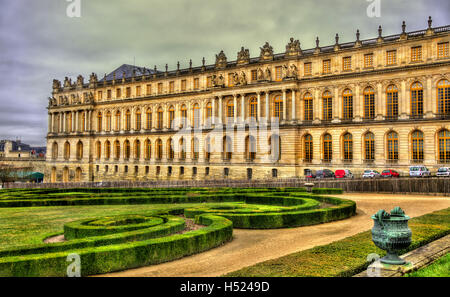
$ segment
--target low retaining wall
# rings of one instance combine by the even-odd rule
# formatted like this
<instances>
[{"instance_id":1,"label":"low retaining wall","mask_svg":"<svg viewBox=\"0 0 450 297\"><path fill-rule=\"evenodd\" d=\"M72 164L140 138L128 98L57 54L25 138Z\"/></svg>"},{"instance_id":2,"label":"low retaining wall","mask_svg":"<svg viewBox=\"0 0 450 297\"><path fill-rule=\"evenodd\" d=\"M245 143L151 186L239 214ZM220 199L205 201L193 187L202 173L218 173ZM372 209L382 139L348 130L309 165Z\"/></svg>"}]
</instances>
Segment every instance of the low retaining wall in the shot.
<instances>
[{"instance_id":1,"label":"low retaining wall","mask_svg":"<svg viewBox=\"0 0 450 297\"><path fill-rule=\"evenodd\" d=\"M233 188L237 187L248 188L285 187L303 187L305 183L305 179L294 179L248 180L229 180L225 179L219 180L189 181L190 180L172 181L157 181L159 180L140 182L127 181L105 182L71 183L19 184L5 184L5 188L75 188L89 188L87 187L114 188L118 187L127 188L169 188L192 187L201 187L218 188L229 187ZM328 180L307 180L313 183L315 188L340 188L347 192L413 193L417 193L441 195L446 195L450 196L450 178L381 178L377 179L363 179L341 180L332 179Z\"/></svg>"}]
</instances>

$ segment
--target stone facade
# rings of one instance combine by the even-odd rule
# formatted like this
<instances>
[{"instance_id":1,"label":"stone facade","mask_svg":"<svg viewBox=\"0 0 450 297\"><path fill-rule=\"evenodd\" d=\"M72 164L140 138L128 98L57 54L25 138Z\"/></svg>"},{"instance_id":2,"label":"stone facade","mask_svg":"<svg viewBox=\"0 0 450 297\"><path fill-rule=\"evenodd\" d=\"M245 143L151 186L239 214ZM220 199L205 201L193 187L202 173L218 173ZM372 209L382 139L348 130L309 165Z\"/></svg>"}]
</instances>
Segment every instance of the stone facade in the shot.
<instances>
[{"instance_id":1,"label":"stone facade","mask_svg":"<svg viewBox=\"0 0 450 297\"><path fill-rule=\"evenodd\" d=\"M241 48L236 61L229 62L224 52L218 53L215 64L187 68L161 71L125 65L100 80L93 73L87 84L81 75L74 84L68 77L63 83L54 80L52 96L49 100L46 182L178 179L198 180L226 178L250 179L302 177L310 170L329 168L333 170L347 168L358 174L367 168L379 170L391 168L406 174L410 165L424 164L434 171L450 161L450 58L449 54L450 26L432 28L430 20L429 29L383 37L380 29L378 38L360 41L358 31L355 42L340 44L337 36L335 45L320 47L305 50L293 39L287 44L285 53L275 55L269 43L263 45L257 58L250 58L248 50Z\"/></svg>"}]
</instances>

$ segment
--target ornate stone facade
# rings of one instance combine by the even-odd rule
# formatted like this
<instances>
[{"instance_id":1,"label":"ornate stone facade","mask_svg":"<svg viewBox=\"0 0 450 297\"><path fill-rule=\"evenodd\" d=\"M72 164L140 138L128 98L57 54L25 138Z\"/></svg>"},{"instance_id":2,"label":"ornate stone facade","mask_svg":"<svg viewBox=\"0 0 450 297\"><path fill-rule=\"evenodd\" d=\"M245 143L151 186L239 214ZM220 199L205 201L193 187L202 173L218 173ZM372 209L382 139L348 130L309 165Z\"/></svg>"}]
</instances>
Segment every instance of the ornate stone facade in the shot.
<instances>
[{"instance_id":1,"label":"ornate stone facade","mask_svg":"<svg viewBox=\"0 0 450 297\"><path fill-rule=\"evenodd\" d=\"M320 47L317 38L317 48L300 50L300 43L291 39L283 54L275 54L268 42L263 46L259 57L250 58L248 50L242 48L236 61L228 62L223 51L217 55L215 64L176 70L162 72L124 65L100 81L92 74L87 85L79 76L75 84L67 76L63 84L55 79L48 109L49 115L46 182L169 179L186 179L302 177L311 170L329 168L333 170L348 168L358 175L366 168L380 170L391 168L407 174L409 166L423 163L433 171L450 162L450 59L449 54L450 26L433 28L425 30L381 37L381 27L378 38L359 41L359 31L355 42L343 43Z\"/></svg>"}]
</instances>

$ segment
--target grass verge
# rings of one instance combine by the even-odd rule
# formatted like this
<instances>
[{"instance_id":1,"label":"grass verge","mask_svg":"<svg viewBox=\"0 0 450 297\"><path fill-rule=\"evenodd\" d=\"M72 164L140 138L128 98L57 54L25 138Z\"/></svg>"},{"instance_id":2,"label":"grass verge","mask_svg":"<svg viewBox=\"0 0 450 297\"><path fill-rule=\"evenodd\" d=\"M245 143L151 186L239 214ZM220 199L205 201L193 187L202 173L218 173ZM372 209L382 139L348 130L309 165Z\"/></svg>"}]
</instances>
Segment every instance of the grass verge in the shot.
<instances>
[{"instance_id":1,"label":"grass verge","mask_svg":"<svg viewBox=\"0 0 450 297\"><path fill-rule=\"evenodd\" d=\"M405 275L405 277L450 277L450 253L447 253L446 255L440 258L428 266L418 270Z\"/></svg>"}]
</instances>

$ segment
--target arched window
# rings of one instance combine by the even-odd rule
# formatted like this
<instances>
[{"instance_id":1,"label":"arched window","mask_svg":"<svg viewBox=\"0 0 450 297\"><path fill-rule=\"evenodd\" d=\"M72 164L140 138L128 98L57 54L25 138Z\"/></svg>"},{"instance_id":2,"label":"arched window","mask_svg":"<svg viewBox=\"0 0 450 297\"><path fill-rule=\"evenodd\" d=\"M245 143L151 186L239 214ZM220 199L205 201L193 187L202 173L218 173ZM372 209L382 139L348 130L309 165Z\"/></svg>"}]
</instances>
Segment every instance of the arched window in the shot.
<instances>
[{"instance_id":1,"label":"arched window","mask_svg":"<svg viewBox=\"0 0 450 297\"><path fill-rule=\"evenodd\" d=\"M162 129L163 127L163 116L164 112L162 108L163 107L159 107L158 111L157 112L157 127L158 129Z\"/></svg>"},{"instance_id":2,"label":"arched window","mask_svg":"<svg viewBox=\"0 0 450 297\"><path fill-rule=\"evenodd\" d=\"M52 159L55 160L58 158L58 145L55 141L52 146Z\"/></svg>"},{"instance_id":3,"label":"arched window","mask_svg":"<svg viewBox=\"0 0 450 297\"><path fill-rule=\"evenodd\" d=\"M161 138L160 140L159 138L156 142L156 156L157 160L161 160L163 156L163 146Z\"/></svg>"},{"instance_id":4,"label":"arched window","mask_svg":"<svg viewBox=\"0 0 450 297\"><path fill-rule=\"evenodd\" d=\"M77 144L77 159L80 160L83 158L83 144L80 140Z\"/></svg>"},{"instance_id":5,"label":"arched window","mask_svg":"<svg viewBox=\"0 0 450 297\"><path fill-rule=\"evenodd\" d=\"M250 118L254 121L257 121L258 119L258 112L257 114L258 108L258 103L257 98L253 97L249 99L249 114Z\"/></svg>"},{"instance_id":6,"label":"arched window","mask_svg":"<svg viewBox=\"0 0 450 297\"><path fill-rule=\"evenodd\" d=\"M75 182L80 182L82 177L82 169L79 167L77 167L75 171Z\"/></svg>"},{"instance_id":7,"label":"arched window","mask_svg":"<svg viewBox=\"0 0 450 297\"><path fill-rule=\"evenodd\" d=\"M443 130L438 133L439 159L440 163L449 163L450 161L450 131L448 130Z\"/></svg>"},{"instance_id":8,"label":"arched window","mask_svg":"<svg viewBox=\"0 0 450 297\"><path fill-rule=\"evenodd\" d=\"M187 125L187 118L188 120L187 113L187 109L186 105L183 104L181 107L181 115L182 127L186 127Z\"/></svg>"},{"instance_id":9,"label":"arched window","mask_svg":"<svg viewBox=\"0 0 450 297\"><path fill-rule=\"evenodd\" d=\"M193 127L196 128L200 127L200 109L199 104L195 103L192 109L192 117Z\"/></svg>"},{"instance_id":10,"label":"arched window","mask_svg":"<svg viewBox=\"0 0 450 297\"><path fill-rule=\"evenodd\" d=\"M307 121L312 121L313 119L313 98L311 94L309 92L304 95L304 120Z\"/></svg>"},{"instance_id":11,"label":"arched window","mask_svg":"<svg viewBox=\"0 0 450 297\"><path fill-rule=\"evenodd\" d=\"M144 150L144 156L146 160L150 160L152 155L151 141L148 139L147 139L144 144L145 149Z\"/></svg>"},{"instance_id":12,"label":"arched window","mask_svg":"<svg viewBox=\"0 0 450 297\"><path fill-rule=\"evenodd\" d=\"M370 132L364 135L364 156L366 161L371 161L375 160L375 141L374 134Z\"/></svg>"},{"instance_id":13,"label":"arched window","mask_svg":"<svg viewBox=\"0 0 450 297\"><path fill-rule=\"evenodd\" d=\"M246 158L248 162L253 162L256 158L256 140L254 136L250 135L246 137L245 142L245 152Z\"/></svg>"},{"instance_id":14,"label":"arched window","mask_svg":"<svg viewBox=\"0 0 450 297\"><path fill-rule=\"evenodd\" d=\"M323 137L323 145L322 143L323 151L323 161L326 162L330 162L332 159L332 138L330 134L325 134Z\"/></svg>"},{"instance_id":15,"label":"arched window","mask_svg":"<svg viewBox=\"0 0 450 297\"><path fill-rule=\"evenodd\" d=\"M152 110L149 108L148 107L146 114L146 128L147 130L151 130L152 128Z\"/></svg>"},{"instance_id":16,"label":"arched window","mask_svg":"<svg viewBox=\"0 0 450 297\"><path fill-rule=\"evenodd\" d=\"M351 90L347 89L343 92L343 119L346 120L351 120L353 117L353 98Z\"/></svg>"},{"instance_id":17,"label":"arched window","mask_svg":"<svg viewBox=\"0 0 450 297\"><path fill-rule=\"evenodd\" d=\"M65 160L69 160L70 158L70 144L69 142L65 142L64 147L64 158Z\"/></svg>"},{"instance_id":18,"label":"arched window","mask_svg":"<svg viewBox=\"0 0 450 297\"><path fill-rule=\"evenodd\" d=\"M282 96L280 95L278 95L274 97L274 111L273 116L281 120L283 119L283 103Z\"/></svg>"},{"instance_id":19,"label":"arched window","mask_svg":"<svg viewBox=\"0 0 450 297\"><path fill-rule=\"evenodd\" d=\"M64 167L63 170L63 182L65 183L69 182L69 169L68 167Z\"/></svg>"},{"instance_id":20,"label":"arched window","mask_svg":"<svg viewBox=\"0 0 450 297\"><path fill-rule=\"evenodd\" d=\"M109 110L106 115L106 131L110 132L112 128L112 118L111 113Z\"/></svg>"},{"instance_id":21,"label":"arched window","mask_svg":"<svg viewBox=\"0 0 450 297\"><path fill-rule=\"evenodd\" d=\"M124 145L124 158L125 160L129 160L130 159L131 151L131 146L129 140L125 140Z\"/></svg>"},{"instance_id":22,"label":"arched window","mask_svg":"<svg viewBox=\"0 0 450 297\"><path fill-rule=\"evenodd\" d=\"M371 87L366 87L363 93L364 97L364 119L370 119L370 120L375 118L375 92L373 88Z\"/></svg>"},{"instance_id":23,"label":"arched window","mask_svg":"<svg viewBox=\"0 0 450 297\"><path fill-rule=\"evenodd\" d=\"M450 84L448 80L444 79L444 80L439 81L437 85L438 108L438 113L441 115L450 115Z\"/></svg>"},{"instance_id":24,"label":"arched window","mask_svg":"<svg viewBox=\"0 0 450 297\"><path fill-rule=\"evenodd\" d=\"M186 142L184 138L181 138L179 141L179 159L181 160L185 160L186 158Z\"/></svg>"},{"instance_id":25,"label":"arched window","mask_svg":"<svg viewBox=\"0 0 450 297\"><path fill-rule=\"evenodd\" d=\"M393 132L388 133L387 138L387 146L388 160L394 161L398 160L398 135L397 133L392 131Z\"/></svg>"},{"instance_id":26,"label":"arched window","mask_svg":"<svg viewBox=\"0 0 450 297\"><path fill-rule=\"evenodd\" d=\"M281 158L281 140L279 135L278 134L274 134L269 138L270 158L272 162L278 162Z\"/></svg>"},{"instance_id":27,"label":"arched window","mask_svg":"<svg viewBox=\"0 0 450 297\"><path fill-rule=\"evenodd\" d=\"M103 119L102 114L101 112L98 112L97 119L97 132L101 132L102 130L102 123Z\"/></svg>"},{"instance_id":28,"label":"arched window","mask_svg":"<svg viewBox=\"0 0 450 297\"><path fill-rule=\"evenodd\" d=\"M170 106L169 109L169 127L170 129L174 129L175 127L174 123L175 115L175 110L173 106Z\"/></svg>"},{"instance_id":29,"label":"arched window","mask_svg":"<svg viewBox=\"0 0 450 297\"><path fill-rule=\"evenodd\" d=\"M56 167L52 167L51 172L51 183L56 183L57 177Z\"/></svg>"},{"instance_id":30,"label":"arched window","mask_svg":"<svg viewBox=\"0 0 450 297\"><path fill-rule=\"evenodd\" d=\"M386 105L387 111L386 115L387 119L397 119L398 115L398 90L396 86L394 85L389 85L386 91Z\"/></svg>"},{"instance_id":31,"label":"arched window","mask_svg":"<svg viewBox=\"0 0 450 297\"><path fill-rule=\"evenodd\" d=\"M125 117L125 129L126 131L130 131L131 129L131 114L130 110L126 110Z\"/></svg>"},{"instance_id":32,"label":"arched window","mask_svg":"<svg viewBox=\"0 0 450 297\"><path fill-rule=\"evenodd\" d=\"M134 143L134 158L137 160L139 160L141 155L141 144L139 140L135 140Z\"/></svg>"},{"instance_id":33,"label":"arched window","mask_svg":"<svg viewBox=\"0 0 450 297\"><path fill-rule=\"evenodd\" d=\"M424 157L424 145L423 141L424 141L423 133L421 131L415 130L411 135L411 144L412 160L415 161L422 161Z\"/></svg>"},{"instance_id":34,"label":"arched window","mask_svg":"<svg viewBox=\"0 0 450 297\"><path fill-rule=\"evenodd\" d=\"M313 159L313 139L311 135L309 134L308 134L304 136L304 160L307 162L311 162Z\"/></svg>"},{"instance_id":35,"label":"arched window","mask_svg":"<svg viewBox=\"0 0 450 297\"><path fill-rule=\"evenodd\" d=\"M212 105L210 101L206 106L206 114L207 122L211 123L213 115L212 112Z\"/></svg>"},{"instance_id":36,"label":"arched window","mask_svg":"<svg viewBox=\"0 0 450 297\"><path fill-rule=\"evenodd\" d=\"M234 120L234 101L235 100L231 99L227 101L227 105L226 110L227 121L228 123L232 123Z\"/></svg>"},{"instance_id":37,"label":"arched window","mask_svg":"<svg viewBox=\"0 0 450 297\"><path fill-rule=\"evenodd\" d=\"M105 143L105 159L108 159L106 160L110 159L111 155L111 144L109 140L108 139Z\"/></svg>"},{"instance_id":38,"label":"arched window","mask_svg":"<svg viewBox=\"0 0 450 297\"><path fill-rule=\"evenodd\" d=\"M193 137L195 138L192 138L191 148L192 152L192 159L194 160L198 160L199 156L199 141L197 137Z\"/></svg>"},{"instance_id":39,"label":"arched window","mask_svg":"<svg viewBox=\"0 0 450 297\"><path fill-rule=\"evenodd\" d=\"M343 157L345 161L349 161L353 160L353 141L352 134L348 133L346 133L343 137Z\"/></svg>"},{"instance_id":40,"label":"arched window","mask_svg":"<svg viewBox=\"0 0 450 297\"><path fill-rule=\"evenodd\" d=\"M169 160L173 160L174 158L174 144L172 139L171 138L167 140L167 159Z\"/></svg>"},{"instance_id":41,"label":"arched window","mask_svg":"<svg viewBox=\"0 0 450 297\"><path fill-rule=\"evenodd\" d=\"M142 127L142 123L141 112L139 108L136 112L135 125L136 131L140 131Z\"/></svg>"},{"instance_id":42,"label":"arched window","mask_svg":"<svg viewBox=\"0 0 450 297\"><path fill-rule=\"evenodd\" d=\"M115 118L115 131L120 131L121 127L121 113L120 111L116 111Z\"/></svg>"},{"instance_id":43,"label":"arched window","mask_svg":"<svg viewBox=\"0 0 450 297\"><path fill-rule=\"evenodd\" d=\"M101 157L101 143L102 142L98 141L96 143L96 158L98 161Z\"/></svg>"},{"instance_id":44,"label":"arched window","mask_svg":"<svg viewBox=\"0 0 450 297\"><path fill-rule=\"evenodd\" d=\"M117 139L114 144L114 156L116 160L120 159L121 150L121 146L119 141Z\"/></svg>"},{"instance_id":45,"label":"arched window","mask_svg":"<svg viewBox=\"0 0 450 297\"><path fill-rule=\"evenodd\" d=\"M331 92L327 91L325 92L324 92L322 97L323 105L322 109L323 111L323 120L326 121L331 121L333 113L332 112L332 99Z\"/></svg>"},{"instance_id":46,"label":"arched window","mask_svg":"<svg viewBox=\"0 0 450 297\"><path fill-rule=\"evenodd\" d=\"M414 118L421 118L423 115L423 89L422 85L418 81L411 86L411 117Z\"/></svg>"},{"instance_id":47,"label":"arched window","mask_svg":"<svg viewBox=\"0 0 450 297\"><path fill-rule=\"evenodd\" d=\"M223 139L223 159L227 161L230 161L232 157L233 148L233 144L231 138L232 137L226 136Z\"/></svg>"}]
</instances>

